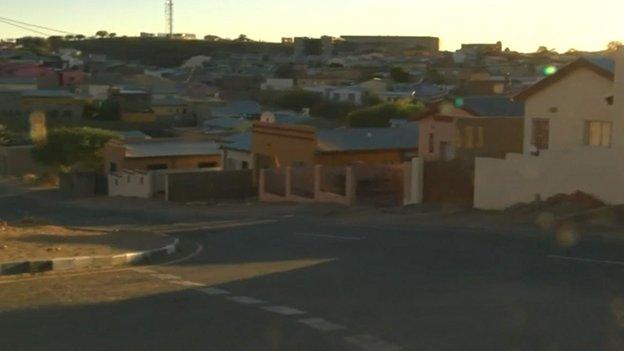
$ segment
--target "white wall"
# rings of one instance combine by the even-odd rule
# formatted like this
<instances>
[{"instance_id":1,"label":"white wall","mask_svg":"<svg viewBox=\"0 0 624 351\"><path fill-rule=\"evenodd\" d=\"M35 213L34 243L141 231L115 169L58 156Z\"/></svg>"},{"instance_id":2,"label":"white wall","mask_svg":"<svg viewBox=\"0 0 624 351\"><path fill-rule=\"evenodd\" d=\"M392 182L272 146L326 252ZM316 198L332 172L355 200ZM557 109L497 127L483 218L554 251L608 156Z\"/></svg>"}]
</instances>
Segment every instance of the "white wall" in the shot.
<instances>
[{"instance_id":1,"label":"white wall","mask_svg":"<svg viewBox=\"0 0 624 351\"><path fill-rule=\"evenodd\" d=\"M254 158L252 154L248 152L239 151L235 150L226 150L228 149L220 151L222 152L222 164L224 170L242 170L243 161L248 163L248 169L253 169L254 165Z\"/></svg>"},{"instance_id":2,"label":"white wall","mask_svg":"<svg viewBox=\"0 0 624 351\"><path fill-rule=\"evenodd\" d=\"M475 184L474 207L482 209L503 209L518 203L534 201L538 194L542 200L560 193L568 194L578 190L591 194L610 204L624 204L624 152L620 149L604 149L584 147L579 147L573 150L563 151L550 151L542 152L539 157L516 154L509 154L506 159L477 158L475 166Z\"/></svg>"},{"instance_id":3,"label":"white wall","mask_svg":"<svg viewBox=\"0 0 624 351\"><path fill-rule=\"evenodd\" d=\"M423 187L424 165L423 158L414 158L409 162L405 162L404 175L404 205L418 204L423 202Z\"/></svg>"},{"instance_id":4,"label":"white wall","mask_svg":"<svg viewBox=\"0 0 624 351\"><path fill-rule=\"evenodd\" d=\"M153 173L144 173L128 171L119 172L108 174L108 186L109 196L135 197L142 198L150 198L153 196L154 180Z\"/></svg>"},{"instance_id":5,"label":"white wall","mask_svg":"<svg viewBox=\"0 0 624 351\"><path fill-rule=\"evenodd\" d=\"M289 90L294 88L294 80L289 78L282 79L278 78L268 78L265 83L262 84L261 87L262 90L274 90L278 91Z\"/></svg>"}]
</instances>

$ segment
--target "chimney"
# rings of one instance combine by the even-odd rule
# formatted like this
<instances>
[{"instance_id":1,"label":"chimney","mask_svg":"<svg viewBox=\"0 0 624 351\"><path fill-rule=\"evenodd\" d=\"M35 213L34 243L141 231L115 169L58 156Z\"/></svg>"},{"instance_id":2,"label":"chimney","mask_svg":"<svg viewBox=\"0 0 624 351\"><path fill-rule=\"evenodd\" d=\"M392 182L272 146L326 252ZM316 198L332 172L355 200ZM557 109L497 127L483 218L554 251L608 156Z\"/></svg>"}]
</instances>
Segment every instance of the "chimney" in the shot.
<instances>
[{"instance_id":1,"label":"chimney","mask_svg":"<svg viewBox=\"0 0 624 351\"><path fill-rule=\"evenodd\" d=\"M612 143L615 148L624 148L624 47L620 46L615 53L614 57L615 65L615 72L613 90L613 96L614 100L613 105L613 115L614 121L612 135Z\"/></svg>"}]
</instances>

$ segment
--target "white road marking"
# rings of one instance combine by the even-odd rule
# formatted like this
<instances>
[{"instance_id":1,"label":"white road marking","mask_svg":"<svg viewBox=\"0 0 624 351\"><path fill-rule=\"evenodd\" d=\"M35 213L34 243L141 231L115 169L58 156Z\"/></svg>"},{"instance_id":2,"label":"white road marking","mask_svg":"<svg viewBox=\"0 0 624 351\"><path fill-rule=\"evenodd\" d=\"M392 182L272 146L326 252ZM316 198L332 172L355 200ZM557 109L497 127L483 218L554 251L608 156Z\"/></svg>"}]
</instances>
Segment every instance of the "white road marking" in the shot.
<instances>
[{"instance_id":1,"label":"white road marking","mask_svg":"<svg viewBox=\"0 0 624 351\"><path fill-rule=\"evenodd\" d=\"M303 319L298 321L298 322L306 325L312 328L322 331L332 331L343 330L347 328L338 324L332 323L321 318L310 318L308 319Z\"/></svg>"},{"instance_id":2,"label":"white road marking","mask_svg":"<svg viewBox=\"0 0 624 351\"><path fill-rule=\"evenodd\" d=\"M365 351L399 351L403 349L402 347L392 344L380 339L370 335L365 334L363 335L358 335L345 338L345 341L360 348Z\"/></svg>"},{"instance_id":3,"label":"white road marking","mask_svg":"<svg viewBox=\"0 0 624 351\"><path fill-rule=\"evenodd\" d=\"M202 289L199 289L197 290L208 295L216 296L219 295L225 295L230 294L230 292L222 289L216 288L206 288Z\"/></svg>"},{"instance_id":4,"label":"white road marking","mask_svg":"<svg viewBox=\"0 0 624 351\"><path fill-rule=\"evenodd\" d=\"M169 274L157 273L155 274L151 274L151 276L162 280L178 280L182 279L181 277Z\"/></svg>"},{"instance_id":5,"label":"white road marking","mask_svg":"<svg viewBox=\"0 0 624 351\"><path fill-rule=\"evenodd\" d=\"M611 264L614 265L624 265L624 262L620 261L600 260L586 258L572 257L567 256L551 255L546 256L552 259L554 259L566 260L573 261L591 263Z\"/></svg>"},{"instance_id":6,"label":"white road marking","mask_svg":"<svg viewBox=\"0 0 624 351\"><path fill-rule=\"evenodd\" d=\"M295 233L295 235L302 236L314 237L323 238L339 239L344 240L362 240L362 238L360 237L343 236L327 235L322 234L306 233Z\"/></svg>"},{"instance_id":7,"label":"white road marking","mask_svg":"<svg viewBox=\"0 0 624 351\"><path fill-rule=\"evenodd\" d=\"M249 305L254 304L262 304L266 302L264 301L250 297L242 296L238 296L234 297L230 297L227 299L241 304L245 304Z\"/></svg>"},{"instance_id":8,"label":"white road marking","mask_svg":"<svg viewBox=\"0 0 624 351\"><path fill-rule=\"evenodd\" d=\"M205 286L205 284L197 283L189 281L175 280L170 280L172 281L168 281L171 283L184 286L195 287L201 287Z\"/></svg>"},{"instance_id":9,"label":"white road marking","mask_svg":"<svg viewBox=\"0 0 624 351\"><path fill-rule=\"evenodd\" d=\"M288 316L293 315L305 314L306 312L293 308L284 306L269 306L267 307L262 307L262 309L271 312L279 314Z\"/></svg>"}]
</instances>

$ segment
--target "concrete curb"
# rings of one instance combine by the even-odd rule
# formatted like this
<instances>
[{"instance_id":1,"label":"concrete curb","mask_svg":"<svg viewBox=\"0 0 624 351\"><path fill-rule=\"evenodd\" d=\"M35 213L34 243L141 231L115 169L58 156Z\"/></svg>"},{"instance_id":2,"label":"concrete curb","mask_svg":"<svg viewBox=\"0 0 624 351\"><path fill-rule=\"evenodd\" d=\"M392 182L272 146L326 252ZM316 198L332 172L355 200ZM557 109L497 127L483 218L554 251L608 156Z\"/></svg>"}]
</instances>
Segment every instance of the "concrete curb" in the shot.
<instances>
[{"instance_id":1,"label":"concrete curb","mask_svg":"<svg viewBox=\"0 0 624 351\"><path fill-rule=\"evenodd\" d=\"M0 276L9 275L42 273L52 271L66 271L78 269L112 267L130 265L136 265L171 255L177 252L180 239L174 238L173 243L157 249L112 255L89 256L58 258L42 260L34 260L10 262L0 262Z\"/></svg>"}]
</instances>

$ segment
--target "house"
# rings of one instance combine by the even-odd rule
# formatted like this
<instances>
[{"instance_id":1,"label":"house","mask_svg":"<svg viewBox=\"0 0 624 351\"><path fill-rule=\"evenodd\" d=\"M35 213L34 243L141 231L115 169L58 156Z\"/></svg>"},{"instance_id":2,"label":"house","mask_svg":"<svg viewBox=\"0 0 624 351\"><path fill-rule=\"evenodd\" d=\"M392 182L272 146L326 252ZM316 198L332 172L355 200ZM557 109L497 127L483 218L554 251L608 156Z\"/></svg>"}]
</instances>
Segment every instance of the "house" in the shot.
<instances>
[{"instance_id":1,"label":"house","mask_svg":"<svg viewBox=\"0 0 624 351\"><path fill-rule=\"evenodd\" d=\"M221 166L221 158L220 145L214 141L208 140L161 139L151 140L114 140L107 143L104 148L105 168L107 173L121 171L126 169L142 171L171 169L194 169L213 168Z\"/></svg>"},{"instance_id":2,"label":"house","mask_svg":"<svg viewBox=\"0 0 624 351\"><path fill-rule=\"evenodd\" d=\"M565 66L516 96L516 100L523 101L525 106L524 123L523 154L510 154L503 160L477 157L475 167L475 207L486 209L502 209L520 202L529 202L550 197L557 194L583 191L611 204L624 204L624 138L621 132L624 128L624 50L620 49L613 57L583 57Z\"/></svg>"},{"instance_id":3,"label":"house","mask_svg":"<svg viewBox=\"0 0 624 351\"><path fill-rule=\"evenodd\" d=\"M278 91L285 91L293 89L295 85L294 79L290 78L267 78L265 82L261 86L261 90Z\"/></svg>"},{"instance_id":4,"label":"house","mask_svg":"<svg viewBox=\"0 0 624 351\"><path fill-rule=\"evenodd\" d=\"M187 107L187 103L184 99L177 97L168 97L166 98L153 99L152 104L152 108L157 118L168 117L176 117L185 116L188 112Z\"/></svg>"},{"instance_id":5,"label":"house","mask_svg":"<svg viewBox=\"0 0 624 351\"><path fill-rule=\"evenodd\" d=\"M613 59L602 57L589 57L580 59L564 67L553 75L547 77L516 96L514 100L523 101L525 105L525 122L526 130L524 142L524 153L529 155L534 149L559 151L584 146L610 147L614 143L624 144L624 140L617 140L618 133L612 133L618 130L620 122L614 112L614 94L616 89L614 85L615 63Z\"/></svg>"},{"instance_id":6,"label":"house","mask_svg":"<svg viewBox=\"0 0 624 351\"><path fill-rule=\"evenodd\" d=\"M223 166L223 170L240 170L253 169L256 161L251 149L251 142L252 136L251 132L246 132L233 135L224 139L221 148L221 156L222 158L221 163Z\"/></svg>"},{"instance_id":7,"label":"house","mask_svg":"<svg viewBox=\"0 0 624 351\"><path fill-rule=\"evenodd\" d=\"M37 89L37 78L33 77L0 77L0 90L22 91L26 91L33 90Z\"/></svg>"},{"instance_id":8,"label":"house","mask_svg":"<svg viewBox=\"0 0 624 351\"><path fill-rule=\"evenodd\" d=\"M0 117L12 117L10 118L18 117L23 115L22 109L20 103L21 91L7 90L0 90Z\"/></svg>"},{"instance_id":9,"label":"house","mask_svg":"<svg viewBox=\"0 0 624 351\"><path fill-rule=\"evenodd\" d=\"M359 86L342 86L338 87L334 86L313 86L309 87L305 87L303 90L316 93L322 96L323 99L328 101L344 103L348 103L356 105L362 105L365 99L369 94L368 90Z\"/></svg>"},{"instance_id":10,"label":"house","mask_svg":"<svg viewBox=\"0 0 624 351\"><path fill-rule=\"evenodd\" d=\"M418 131L411 128L372 128L324 130L318 131L312 127L304 126L280 125L255 122L252 131L252 152L256 157L256 169L265 168L293 166L311 166L315 165L338 166L361 163L370 164L398 164L417 156L418 152Z\"/></svg>"},{"instance_id":11,"label":"house","mask_svg":"<svg viewBox=\"0 0 624 351\"><path fill-rule=\"evenodd\" d=\"M509 98L500 96L476 96L455 99L453 103L447 100L443 100L429 106L429 111L417 117L420 127L420 155L426 161L441 160L449 160L457 158L470 159L477 157L503 157L506 153L517 152L518 138L523 132L523 120L524 106L522 102L513 101ZM496 135L495 127L502 127L500 136ZM459 129L459 124L466 127L467 131ZM483 138L487 129L487 141ZM457 152L460 147L462 150L461 155ZM507 138L509 140L498 140Z\"/></svg>"},{"instance_id":12,"label":"house","mask_svg":"<svg viewBox=\"0 0 624 351\"><path fill-rule=\"evenodd\" d=\"M70 121L76 121L82 118L85 101L81 98L77 98L74 94L63 90L32 90L21 93L20 102L20 107L24 115L29 115L33 112L38 111L44 112L48 121L59 120Z\"/></svg>"},{"instance_id":13,"label":"house","mask_svg":"<svg viewBox=\"0 0 624 351\"><path fill-rule=\"evenodd\" d=\"M260 117L260 121L265 123L286 124L303 124L310 121L309 113L306 109L305 113L299 114L293 111L264 111Z\"/></svg>"},{"instance_id":14,"label":"house","mask_svg":"<svg viewBox=\"0 0 624 351\"><path fill-rule=\"evenodd\" d=\"M121 113L121 120L127 122L152 122L156 121L156 115L152 109L152 100L151 96L148 92L143 90L125 89L114 88L109 90L109 95L108 100L118 103Z\"/></svg>"}]
</instances>

